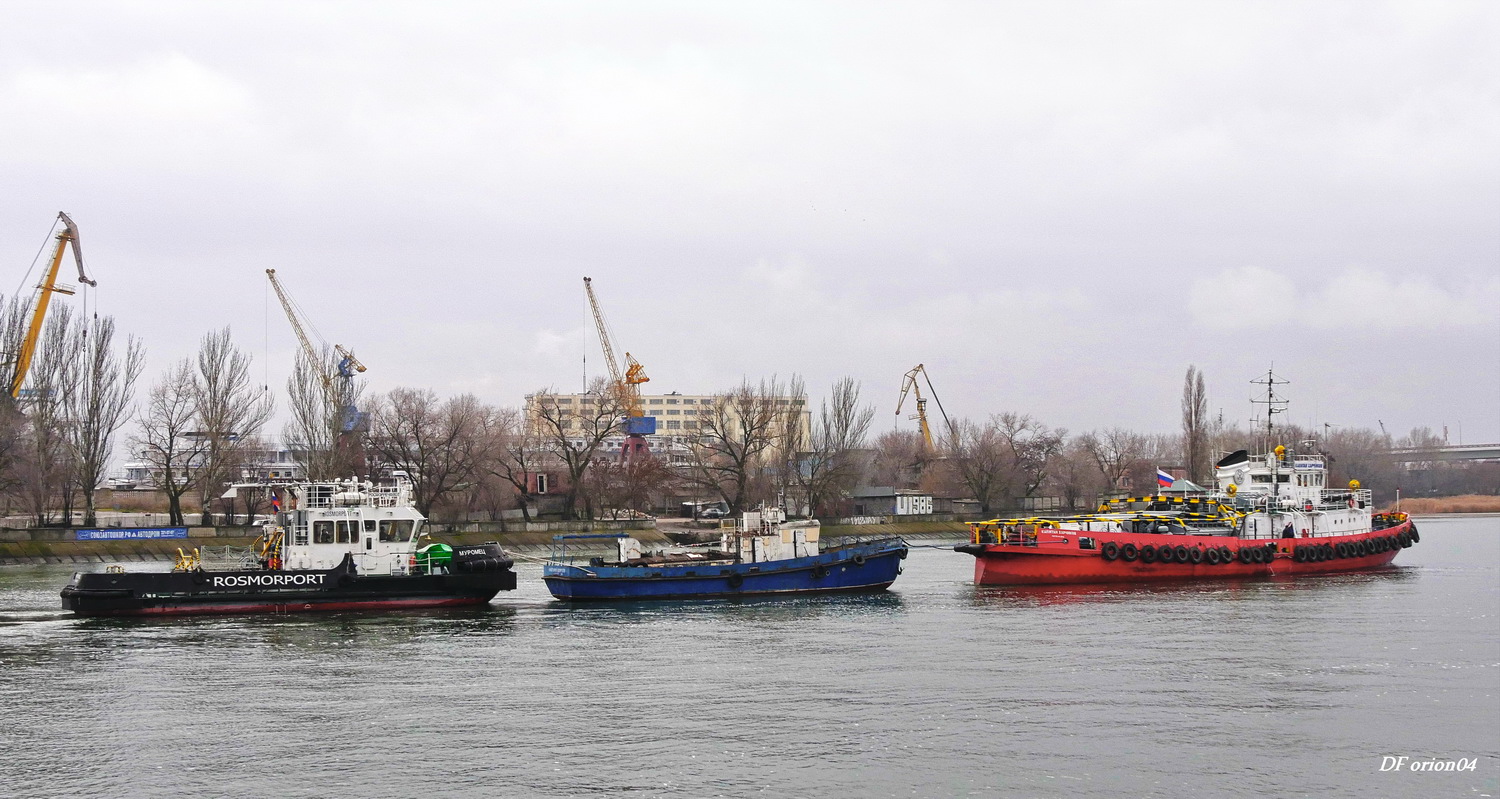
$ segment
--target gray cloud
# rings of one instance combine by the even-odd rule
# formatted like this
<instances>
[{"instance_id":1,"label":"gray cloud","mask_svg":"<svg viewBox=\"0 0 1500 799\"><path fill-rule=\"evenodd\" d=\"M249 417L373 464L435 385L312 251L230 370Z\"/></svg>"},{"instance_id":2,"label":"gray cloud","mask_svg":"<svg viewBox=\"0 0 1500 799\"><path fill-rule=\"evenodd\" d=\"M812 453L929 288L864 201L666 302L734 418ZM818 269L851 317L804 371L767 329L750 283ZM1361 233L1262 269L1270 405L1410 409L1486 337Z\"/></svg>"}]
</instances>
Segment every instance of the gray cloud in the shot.
<instances>
[{"instance_id":1,"label":"gray cloud","mask_svg":"<svg viewBox=\"0 0 1500 799\"><path fill-rule=\"evenodd\" d=\"M274 267L326 336L357 348L376 388L421 384L511 403L538 386L578 387L585 334L581 275L594 275L615 329L664 390L710 391L749 375L803 373L815 390L846 373L864 380L867 395L893 407L901 373L925 361L950 408L967 415L1018 409L1074 429L1113 425L1173 430L1182 370L1198 363L1228 417L1248 416L1249 379L1272 363L1293 380L1294 419L1403 427L1463 423L1466 439L1500 439L1500 368L1495 276L1500 253L1500 96L1495 47L1500 18L1490 3L1305 4L628 4L8 5L0 9L0 177L0 263L19 276L60 208L78 220L99 286L97 307L146 339L154 369L191 352L196 336L229 320L277 387L290 367L292 339L265 287L264 268ZM58 13L69 18L69 36L52 36Z\"/></svg>"}]
</instances>

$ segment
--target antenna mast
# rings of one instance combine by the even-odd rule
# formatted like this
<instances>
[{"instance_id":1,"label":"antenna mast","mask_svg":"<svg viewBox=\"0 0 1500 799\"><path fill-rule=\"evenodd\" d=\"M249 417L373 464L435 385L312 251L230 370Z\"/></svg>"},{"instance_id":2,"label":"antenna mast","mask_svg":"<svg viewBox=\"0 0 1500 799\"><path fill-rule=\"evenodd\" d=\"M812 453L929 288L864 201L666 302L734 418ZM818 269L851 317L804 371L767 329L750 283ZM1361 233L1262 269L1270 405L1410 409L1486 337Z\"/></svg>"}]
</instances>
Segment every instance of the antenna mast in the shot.
<instances>
[{"instance_id":1,"label":"antenna mast","mask_svg":"<svg viewBox=\"0 0 1500 799\"><path fill-rule=\"evenodd\" d=\"M1290 381L1285 380L1274 374L1274 371L1268 370L1266 377L1250 381L1254 384L1267 386L1264 400L1251 399L1253 405L1266 405L1266 447L1273 447L1274 414L1283 413L1287 410L1288 401L1276 393L1275 387L1279 385L1288 385Z\"/></svg>"}]
</instances>

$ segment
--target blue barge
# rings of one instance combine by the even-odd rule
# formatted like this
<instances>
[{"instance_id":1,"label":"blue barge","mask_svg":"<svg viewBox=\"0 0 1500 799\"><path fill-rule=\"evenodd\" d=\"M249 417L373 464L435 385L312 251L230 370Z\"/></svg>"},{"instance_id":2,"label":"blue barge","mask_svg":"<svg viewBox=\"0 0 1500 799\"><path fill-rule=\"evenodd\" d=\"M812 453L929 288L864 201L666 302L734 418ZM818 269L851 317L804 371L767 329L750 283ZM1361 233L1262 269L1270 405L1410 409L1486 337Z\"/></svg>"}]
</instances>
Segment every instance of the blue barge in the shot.
<instances>
[{"instance_id":1,"label":"blue barge","mask_svg":"<svg viewBox=\"0 0 1500 799\"><path fill-rule=\"evenodd\" d=\"M857 542L819 551L816 527L800 529L746 513L747 523L723 535L719 543L696 547L679 547L655 553L641 553L639 543L625 533L555 535L553 557L543 567L543 579L555 598L573 601L714 598L885 590L900 574L909 547L899 537ZM613 539L618 558L609 562L596 556L585 565L569 563L568 547L589 546L590 540Z\"/></svg>"}]
</instances>

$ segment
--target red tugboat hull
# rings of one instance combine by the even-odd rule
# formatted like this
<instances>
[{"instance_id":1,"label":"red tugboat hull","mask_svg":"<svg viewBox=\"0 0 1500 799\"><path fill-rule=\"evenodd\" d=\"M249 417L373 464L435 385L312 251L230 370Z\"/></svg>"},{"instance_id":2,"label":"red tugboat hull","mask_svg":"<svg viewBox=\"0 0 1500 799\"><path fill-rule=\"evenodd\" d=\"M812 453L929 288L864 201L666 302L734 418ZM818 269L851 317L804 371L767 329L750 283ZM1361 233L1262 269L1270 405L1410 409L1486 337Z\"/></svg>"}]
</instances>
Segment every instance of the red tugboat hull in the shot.
<instances>
[{"instance_id":1,"label":"red tugboat hull","mask_svg":"<svg viewBox=\"0 0 1500 799\"><path fill-rule=\"evenodd\" d=\"M1039 532L1034 542L970 544L955 548L975 556L975 583L979 585L1038 585L1092 583L1120 583L1169 580L1239 578L1352 572L1390 565L1401 549L1420 539L1409 519L1396 526L1348 536L1322 536L1314 538L1245 539L1223 536L1166 534L1092 533L1062 529ZM1164 562L1154 554L1164 545L1172 551L1170 562ZM1153 550L1149 561L1142 557L1148 547Z\"/></svg>"}]
</instances>

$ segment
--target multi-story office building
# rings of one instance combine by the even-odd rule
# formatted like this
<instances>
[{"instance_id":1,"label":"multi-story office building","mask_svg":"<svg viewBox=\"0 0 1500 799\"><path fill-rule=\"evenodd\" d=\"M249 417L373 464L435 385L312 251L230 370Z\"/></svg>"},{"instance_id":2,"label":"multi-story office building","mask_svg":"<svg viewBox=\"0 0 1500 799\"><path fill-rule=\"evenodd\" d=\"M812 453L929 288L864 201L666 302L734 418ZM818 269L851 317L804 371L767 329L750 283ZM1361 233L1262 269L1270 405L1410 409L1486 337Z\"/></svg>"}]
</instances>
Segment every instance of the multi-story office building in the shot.
<instances>
[{"instance_id":1,"label":"multi-story office building","mask_svg":"<svg viewBox=\"0 0 1500 799\"><path fill-rule=\"evenodd\" d=\"M652 450L659 453L667 453L684 448L698 434L701 423L699 414L707 411L720 399L714 395L668 394L640 395L642 412L656 420L656 434L646 437ZM538 394L526 396L525 418L533 421L538 418L538 407L542 404L554 405L570 417L568 426L581 434L597 413L599 398L591 394ZM797 414L802 440L806 442L810 427L810 415L804 397L774 397L778 410ZM624 435L620 433L606 440L606 447L616 451L623 445Z\"/></svg>"}]
</instances>

